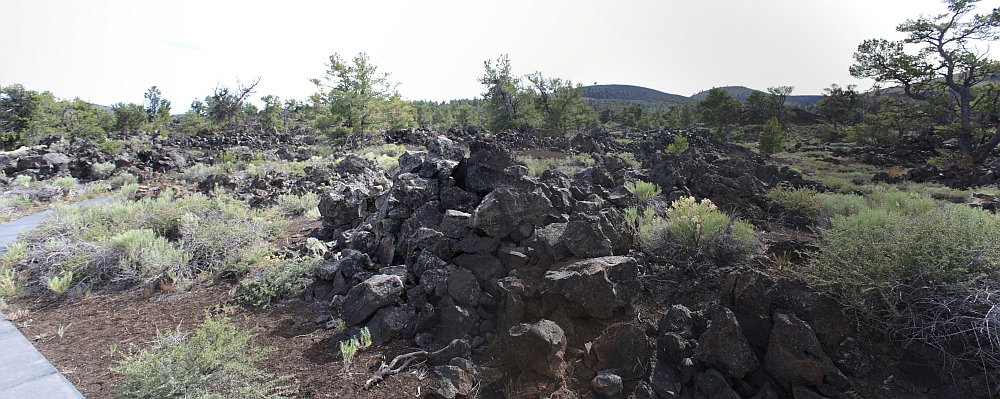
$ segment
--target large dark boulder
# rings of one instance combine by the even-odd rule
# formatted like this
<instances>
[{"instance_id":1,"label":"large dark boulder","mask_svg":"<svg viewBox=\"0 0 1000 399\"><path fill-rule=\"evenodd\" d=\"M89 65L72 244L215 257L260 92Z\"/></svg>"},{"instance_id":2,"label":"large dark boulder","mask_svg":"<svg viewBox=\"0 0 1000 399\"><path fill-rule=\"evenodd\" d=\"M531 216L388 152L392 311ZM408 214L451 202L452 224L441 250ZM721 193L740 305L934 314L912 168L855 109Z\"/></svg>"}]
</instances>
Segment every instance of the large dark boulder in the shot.
<instances>
[{"instance_id":1,"label":"large dark boulder","mask_svg":"<svg viewBox=\"0 0 1000 399\"><path fill-rule=\"evenodd\" d=\"M370 330L371 337L373 345L382 345L395 339L411 337L416 315L416 311L411 305L405 305L401 306L389 306L379 309L367 324L367 326Z\"/></svg>"},{"instance_id":2,"label":"large dark boulder","mask_svg":"<svg viewBox=\"0 0 1000 399\"><path fill-rule=\"evenodd\" d=\"M848 385L848 381L823 350L812 328L789 311L781 309L774 312L774 327L770 337L770 343L764 358L763 366L766 371L786 389L790 390L793 385L799 384L819 388L820 392L829 395L840 390Z\"/></svg>"},{"instance_id":3,"label":"large dark boulder","mask_svg":"<svg viewBox=\"0 0 1000 399\"><path fill-rule=\"evenodd\" d=\"M394 176L392 186L387 193L378 199L376 203L380 215L394 219L406 219L418 208L427 202L437 200L439 196L439 184L437 180L421 177L417 174L411 173L402 173Z\"/></svg>"},{"instance_id":4,"label":"large dark boulder","mask_svg":"<svg viewBox=\"0 0 1000 399\"><path fill-rule=\"evenodd\" d=\"M350 277L359 272L372 268L373 264L368 255L359 251L352 249L344 249L340 254L339 259L321 264L316 270L316 276L325 280L334 280L339 272L343 277Z\"/></svg>"},{"instance_id":5,"label":"large dark boulder","mask_svg":"<svg viewBox=\"0 0 1000 399\"><path fill-rule=\"evenodd\" d=\"M760 367L760 363L747 341L741 332L739 324L733 312L727 308L720 306L713 310L710 325L707 331L699 338L697 347L694 351L694 358L715 367L728 376L735 378L742 378L748 373Z\"/></svg>"},{"instance_id":6,"label":"large dark boulder","mask_svg":"<svg viewBox=\"0 0 1000 399\"><path fill-rule=\"evenodd\" d=\"M581 309L583 314L575 314L578 317L609 318L614 311L624 305L625 298L616 289L616 283L612 281L612 277L630 275L634 277L637 273L638 267L634 259L627 257L611 256L583 260L563 267L558 270L547 271L544 277L545 281L546 293L560 296L566 300L572 307Z\"/></svg>"},{"instance_id":7,"label":"large dark boulder","mask_svg":"<svg viewBox=\"0 0 1000 399\"><path fill-rule=\"evenodd\" d=\"M474 212L471 227L481 229L490 236L501 239L506 237L523 223L528 223L541 226L552 207L551 203L540 189L526 192L508 186L504 186L495 189L486 196Z\"/></svg>"},{"instance_id":8,"label":"large dark boulder","mask_svg":"<svg viewBox=\"0 0 1000 399\"><path fill-rule=\"evenodd\" d=\"M362 323L374 314L378 309L398 302L404 289L403 281L396 275L375 275L352 288L348 293L341 308L341 314L346 323L350 326Z\"/></svg>"},{"instance_id":9,"label":"large dark boulder","mask_svg":"<svg viewBox=\"0 0 1000 399\"><path fill-rule=\"evenodd\" d=\"M449 277L447 281L447 288L449 296L458 304L465 307L474 308L479 305L479 299L482 294L482 290L476 277L470 270L463 268L457 268Z\"/></svg>"},{"instance_id":10,"label":"large dark boulder","mask_svg":"<svg viewBox=\"0 0 1000 399\"><path fill-rule=\"evenodd\" d=\"M563 330L553 321L543 319L533 324L520 324L509 328L511 351L517 365L522 371L531 371L559 380L563 378L566 368L566 364L563 358L567 343Z\"/></svg>"},{"instance_id":11,"label":"large dark boulder","mask_svg":"<svg viewBox=\"0 0 1000 399\"><path fill-rule=\"evenodd\" d=\"M567 247L575 256L583 258L589 258L613 255L613 246L611 241L604 232L602 228L601 217L597 216L582 214L574 214L566 228L563 239Z\"/></svg>"},{"instance_id":12,"label":"large dark boulder","mask_svg":"<svg viewBox=\"0 0 1000 399\"><path fill-rule=\"evenodd\" d=\"M498 184L504 169L516 163L513 153L499 144L477 141L470 144L470 156L464 162L464 178L459 179L459 186L470 192L484 194L493 190Z\"/></svg>"},{"instance_id":13,"label":"large dark boulder","mask_svg":"<svg viewBox=\"0 0 1000 399\"><path fill-rule=\"evenodd\" d=\"M642 377L645 373L645 365L652 356L653 348L642 329L630 323L618 323L607 327L593 343L592 350L597 358L597 370L610 370L627 380Z\"/></svg>"}]
</instances>

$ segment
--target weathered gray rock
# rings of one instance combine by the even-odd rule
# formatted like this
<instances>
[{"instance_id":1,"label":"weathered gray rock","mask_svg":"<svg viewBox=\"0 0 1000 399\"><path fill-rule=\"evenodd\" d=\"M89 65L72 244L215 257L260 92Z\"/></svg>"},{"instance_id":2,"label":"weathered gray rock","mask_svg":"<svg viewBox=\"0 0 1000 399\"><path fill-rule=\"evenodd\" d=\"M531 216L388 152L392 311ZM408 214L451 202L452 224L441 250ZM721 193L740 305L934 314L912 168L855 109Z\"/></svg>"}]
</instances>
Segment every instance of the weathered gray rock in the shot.
<instances>
[{"instance_id":1,"label":"weathered gray rock","mask_svg":"<svg viewBox=\"0 0 1000 399\"><path fill-rule=\"evenodd\" d=\"M392 186L386 194L378 198L376 205L380 214L386 217L394 219L405 219L411 216L413 211L425 203L438 198L438 180L423 178L414 173L400 173L393 178Z\"/></svg>"},{"instance_id":2,"label":"weathered gray rock","mask_svg":"<svg viewBox=\"0 0 1000 399\"><path fill-rule=\"evenodd\" d=\"M515 270L524 267L529 262L530 258L523 252L527 252L527 248L516 247L510 246L512 247L501 247L498 251L497 256L504 265L506 270Z\"/></svg>"},{"instance_id":3,"label":"weathered gray rock","mask_svg":"<svg viewBox=\"0 0 1000 399\"><path fill-rule=\"evenodd\" d=\"M325 280L334 280L338 272L348 277L362 271L370 269L373 265L368 255L353 249L344 249L340 254L340 258L331 262L326 262L317 267L316 272L316 276Z\"/></svg>"},{"instance_id":4,"label":"weathered gray rock","mask_svg":"<svg viewBox=\"0 0 1000 399\"><path fill-rule=\"evenodd\" d=\"M490 236L501 239L506 237L523 223L529 223L535 225L542 225L553 206L539 188L529 192L517 190L508 186L502 186L495 189L486 196L476 209L473 215L471 227L481 229Z\"/></svg>"},{"instance_id":5,"label":"weathered gray rock","mask_svg":"<svg viewBox=\"0 0 1000 399\"><path fill-rule=\"evenodd\" d=\"M427 157L427 152L423 151L407 151L401 154L397 160L398 167L399 169L397 173L417 173L420 169Z\"/></svg>"},{"instance_id":6,"label":"weathered gray rock","mask_svg":"<svg viewBox=\"0 0 1000 399\"><path fill-rule=\"evenodd\" d=\"M323 218L324 227L330 229L345 227L350 228L355 221L360 220L368 216L374 209L375 200L382 193L370 187L366 187L356 183L336 181L321 195L318 208Z\"/></svg>"},{"instance_id":7,"label":"weathered gray rock","mask_svg":"<svg viewBox=\"0 0 1000 399\"><path fill-rule=\"evenodd\" d=\"M409 217L402 223L400 233L405 235L409 235L421 228L427 228L439 230L443 221L444 215L439 209L439 201L432 200L418 206Z\"/></svg>"},{"instance_id":8,"label":"weathered gray rock","mask_svg":"<svg viewBox=\"0 0 1000 399\"><path fill-rule=\"evenodd\" d=\"M447 281L448 291L449 296L459 305L470 308L474 308L479 305L479 299L483 292L477 279L468 269L463 268L459 268L451 274Z\"/></svg>"},{"instance_id":9,"label":"weathered gray rock","mask_svg":"<svg viewBox=\"0 0 1000 399\"><path fill-rule=\"evenodd\" d=\"M508 149L496 144L477 141L470 145L470 155L465 161L464 188L468 191L476 193L488 193L497 186L501 177L503 170L515 163L515 157Z\"/></svg>"},{"instance_id":10,"label":"weathered gray rock","mask_svg":"<svg viewBox=\"0 0 1000 399\"><path fill-rule=\"evenodd\" d=\"M566 266L558 270L550 271L545 274L546 292L559 295L582 308L588 316L598 318L607 318L611 316L613 311L621 307L625 298L620 298L614 284L609 277L618 274L626 275L635 272L637 265L633 258L615 256L583 260Z\"/></svg>"},{"instance_id":11,"label":"weathered gray rock","mask_svg":"<svg viewBox=\"0 0 1000 399\"><path fill-rule=\"evenodd\" d=\"M497 285L501 299L498 311L498 315L503 325L509 326L520 323L524 319L526 306L522 295L524 294L525 288L519 279L515 277L506 277L498 281Z\"/></svg>"},{"instance_id":12,"label":"weathered gray rock","mask_svg":"<svg viewBox=\"0 0 1000 399\"><path fill-rule=\"evenodd\" d=\"M602 230L601 217L584 214L574 214L566 228L563 239L568 249L575 255L579 257L587 258L613 255L613 249L611 241Z\"/></svg>"},{"instance_id":13,"label":"weathered gray rock","mask_svg":"<svg viewBox=\"0 0 1000 399\"><path fill-rule=\"evenodd\" d=\"M366 253L371 253L377 250L380 242L377 236L371 231L374 227L369 224L364 224L356 228L348 230L342 232L338 241L341 247L353 249Z\"/></svg>"},{"instance_id":14,"label":"weathered gray rock","mask_svg":"<svg viewBox=\"0 0 1000 399\"><path fill-rule=\"evenodd\" d=\"M419 250L428 252L443 260L448 260L454 257L453 241L440 232L429 228L420 228L411 236L406 239L410 249L410 253L415 253Z\"/></svg>"},{"instance_id":15,"label":"weathered gray rock","mask_svg":"<svg viewBox=\"0 0 1000 399\"><path fill-rule=\"evenodd\" d=\"M591 387L600 399L615 399L620 397L623 388L622 383L622 377L612 373L606 372L600 372L591 382Z\"/></svg>"},{"instance_id":16,"label":"weathered gray rock","mask_svg":"<svg viewBox=\"0 0 1000 399\"><path fill-rule=\"evenodd\" d=\"M459 161L463 160L465 153L463 149L459 147L449 138L442 136L436 136L428 141L426 146L429 154L434 155L443 159L454 161Z\"/></svg>"},{"instance_id":17,"label":"weathered gray rock","mask_svg":"<svg viewBox=\"0 0 1000 399\"><path fill-rule=\"evenodd\" d=\"M440 198L441 204L444 209L452 209L468 213L473 212L478 204L481 200L481 198L458 187L445 187L440 189Z\"/></svg>"},{"instance_id":18,"label":"weathered gray rock","mask_svg":"<svg viewBox=\"0 0 1000 399\"><path fill-rule=\"evenodd\" d=\"M749 399L780 399L777 393L771 385L770 383L764 383L756 394Z\"/></svg>"},{"instance_id":19,"label":"weathered gray rock","mask_svg":"<svg viewBox=\"0 0 1000 399\"><path fill-rule=\"evenodd\" d=\"M861 349L856 339L849 337L839 344L832 357L838 367L846 373L858 378L864 378L874 371L871 357Z\"/></svg>"},{"instance_id":20,"label":"weathered gray rock","mask_svg":"<svg viewBox=\"0 0 1000 399\"><path fill-rule=\"evenodd\" d=\"M487 254L495 250L500 243L499 239L491 237L481 237L475 234L469 234L461 239L454 247L455 251L473 254Z\"/></svg>"},{"instance_id":21,"label":"weathered gray rock","mask_svg":"<svg viewBox=\"0 0 1000 399\"><path fill-rule=\"evenodd\" d=\"M398 302L404 289L403 282L398 276L386 275L374 275L351 289L345 299L341 311L342 316L348 325L356 325L365 321L379 309L385 306Z\"/></svg>"},{"instance_id":22,"label":"weathered gray rock","mask_svg":"<svg viewBox=\"0 0 1000 399\"><path fill-rule=\"evenodd\" d=\"M411 271L417 276L422 276L425 271L444 269L447 267L448 263L428 251L422 251L418 256L411 267Z\"/></svg>"},{"instance_id":23,"label":"weathered gray rock","mask_svg":"<svg viewBox=\"0 0 1000 399\"><path fill-rule=\"evenodd\" d=\"M707 331L699 338L697 347L694 352L694 358L717 368L728 376L736 378L742 378L749 372L758 368L760 364L748 343L741 333L738 322L732 311L725 307L721 306L713 310L711 323Z\"/></svg>"},{"instance_id":24,"label":"weathered gray rock","mask_svg":"<svg viewBox=\"0 0 1000 399\"><path fill-rule=\"evenodd\" d=\"M563 330L553 321L543 319L533 324L520 324L509 328L511 350L516 363L521 370L530 370L557 380L562 379L566 369L566 364L563 358L565 353L567 343Z\"/></svg>"},{"instance_id":25,"label":"weathered gray rock","mask_svg":"<svg viewBox=\"0 0 1000 399\"><path fill-rule=\"evenodd\" d=\"M435 334L438 339L443 342L451 342L452 340L462 338L474 328L476 323L479 319L478 313L474 310L457 305L443 306L438 311L440 318L440 323L437 328Z\"/></svg>"},{"instance_id":26,"label":"weathered gray rock","mask_svg":"<svg viewBox=\"0 0 1000 399\"><path fill-rule=\"evenodd\" d=\"M440 224L440 231L446 236L451 238L460 239L468 235L472 232L469 226L471 218L471 214L455 210L450 209L445 211Z\"/></svg>"},{"instance_id":27,"label":"weathered gray rock","mask_svg":"<svg viewBox=\"0 0 1000 399\"><path fill-rule=\"evenodd\" d=\"M673 305L660 319L658 331L659 345L656 346L659 359L667 360L672 364L678 364L683 358L694 356L694 349L697 343L693 338L694 323L691 317L691 311L683 305Z\"/></svg>"},{"instance_id":28,"label":"weathered gray rock","mask_svg":"<svg viewBox=\"0 0 1000 399\"><path fill-rule=\"evenodd\" d=\"M650 375L649 384L654 392L662 399L672 399L679 398L682 386L677 379L675 369L662 360L654 360L651 365L652 369Z\"/></svg>"},{"instance_id":29,"label":"weathered gray rock","mask_svg":"<svg viewBox=\"0 0 1000 399\"><path fill-rule=\"evenodd\" d=\"M492 278L500 277L504 273L503 263L497 258L488 254L462 254L451 260L457 266L471 270L478 280L482 282Z\"/></svg>"},{"instance_id":30,"label":"weathered gray rock","mask_svg":"<svg viewBox=\"0 0 1000 399\"><path fill-rule=\"evenodd\" d=\"M641 382L637 384L633 399L657 399L661 398L647 382ZM667 397L663 399L673 399L673 397Z\"/></svg>"},{"instance_id":31,"label":"weathered gray rock","mask_svg":"<svg viewBox=\"0 0 1000 399\"><path fill-rule=\"evenodd\" d=\"M435 372L440 376L441 380L440 386L436 393L448 399L453 399L459 396L465 396L470 394L475 385L475 379L472 375L459 367L451 365L435 366Z\"/></svg>"},{"instance_id":32,"label":"weathered gray rock","mask_svg":"<svg viewBox=\"0 0 1000 399\"><path fill-rule=\"evenodd\" d=\"M524 253L530 257L528 265L542 268L546 268L554 263L572 256L572 254L567 247L563 236L566 230L567 223L552 223L543 227L537 228L532 236L521 241L520 245L530 250L530 253Z\"/></svg>"},{"instance_id":33,"label":"weathered gray rock","mask_svg":"<svg viewBox=\"0 0 1000 399\"><path fill-rule=\"evenodd\" d=\"M329 230L348 229L356 225L376 209L377 200L386 190L388 182L383 173L374 162L361 158L352 153L332 168L341 178L335 179L328 189L320 196L319 210L323 218L323 227Z\"/></svg>"},{"instance_id":34,"label":"weathered gray rock","mask_svg":"<svg viewBox=\"0 0 1000 399\"><path fill-rule=\"evenodd\" d=\"M815 392L808 388L801 385L794 385L792 388L792 395L793 399L829 399Z\"/></svg>"},{"instance_id":35,"label":"weathered gray rock","mask_svg":"<svg viewBox=\"0 0 1000 399\"><path fill-rule=\"evenodd\" d=\"M371 338L374 345L382 345L395 339L402 338L409 338L412 334L413 324L416 315L416 311L411 305L405 305L401 306L389 306L379 309L367 324L371 334Z\"/></svg>"}]
</instances>

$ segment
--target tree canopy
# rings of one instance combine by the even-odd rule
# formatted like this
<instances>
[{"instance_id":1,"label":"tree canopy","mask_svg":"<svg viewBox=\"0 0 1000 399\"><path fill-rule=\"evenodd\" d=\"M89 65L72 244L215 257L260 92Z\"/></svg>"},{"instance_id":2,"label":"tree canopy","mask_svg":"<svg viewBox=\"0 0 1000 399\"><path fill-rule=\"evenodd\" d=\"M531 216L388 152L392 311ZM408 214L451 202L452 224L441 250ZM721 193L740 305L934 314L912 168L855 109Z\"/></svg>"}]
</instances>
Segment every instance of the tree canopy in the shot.
<instances>
[{"instance_id":1,"label":"tree canopy","mask_svg":"<svg viewBox=\"0 0 1000 399\"><path fill-rule=\"evenodd\" d=\"M975 45L977 41L996 41L1000 32L1000 7L987 14L972 14L978 0L945 0L949 12L927 16L923 15L914 20L908 20L897 27L897 31L907 35L903 41L891 41L884 39L869 39L860 44L854 56L857 63L850 67L850 73L856 78L873 78L878 84L887 83L900 85L905 95L915 100L926 101L946 93L951 97L959 118L958 134L959 144L966 153L973 153L971 117L973 94L973 87L987 79L1000 74L1000 64L989 58L988 52L978 49ZM981 160L1000 143L1000 135L998 131L988 143L978 148L976 159ZM920 48L915 52L907 50L907 44Z\"/></svg>"}]
</instances>

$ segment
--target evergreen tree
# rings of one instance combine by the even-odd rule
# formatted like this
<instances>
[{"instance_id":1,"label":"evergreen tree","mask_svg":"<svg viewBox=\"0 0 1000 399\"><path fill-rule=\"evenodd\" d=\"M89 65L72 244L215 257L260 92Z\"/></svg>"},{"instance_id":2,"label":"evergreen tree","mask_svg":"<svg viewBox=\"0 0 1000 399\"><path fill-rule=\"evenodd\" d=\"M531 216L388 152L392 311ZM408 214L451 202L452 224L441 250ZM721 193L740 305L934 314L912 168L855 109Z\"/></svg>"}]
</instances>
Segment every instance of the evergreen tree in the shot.
<instances>
[{"instance_id":1,"label":"evergreen tree","mask_svg":"<svg viewBox=\"0 0 1000 399\"><path fill-rule=\"evenodd\" d=\"M487 127L490 131L497 132L509 129L515 129L525 122L525 105L522 99L523 95L520 80L513 75L508 55L504 54L498 57L495 65L489 60L484 61L485 74L478 81L485 86L487 90L483 95L485 102L483 107L487 120Z\"/></svg>"},{"instance_id":2,"label":"evergreen tree","mask_svg":"<svg viewBox=\"0 0 1000 399\"><path fill-rule=\"evenodd\" d=\"M703 121L723 128L725 133L725 139L728 143L731 139L730 125L737 122L741 112L742 104L723 89L719 88L712 88L708 93L705 99L699 103L702 113Z\"/></svg>"},{"instance_id":3,"label":"evergreen tree","mask_svg":"<svg viewBox=\"0 0 1000 399\"><path fill-rule=\"evenodd\" d=\"M764 125L758 141L760 152L764 154L771 154L783 151L783 146L784 134L777 119L778 118L770 118Z\"/></svg>"}]
</instances>

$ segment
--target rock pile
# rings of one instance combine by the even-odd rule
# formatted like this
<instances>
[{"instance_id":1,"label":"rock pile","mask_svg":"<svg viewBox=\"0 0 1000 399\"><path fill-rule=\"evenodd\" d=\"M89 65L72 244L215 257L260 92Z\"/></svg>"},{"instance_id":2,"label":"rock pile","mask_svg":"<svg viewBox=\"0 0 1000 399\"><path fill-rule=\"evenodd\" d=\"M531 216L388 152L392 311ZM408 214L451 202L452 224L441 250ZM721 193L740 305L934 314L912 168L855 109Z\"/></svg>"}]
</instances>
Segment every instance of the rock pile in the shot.
<instances>
[{"instance_id":1,"label":"rock pile","mask_svg":"<svg viewBox=\"0 0 1000 399\"><path fill-rule=\"evenodd\" d=\"M630 200L620 196L627 165L615 157L606 157L572 177L551 170L538 179L531 178L507 148L494 142L472 142L469 156L446 137L430 138L426 152L408 152L399 158L400 169L390 183L379 180L374 163L350 156L333 168L346 171L321 198L320 209L327 238L332 239L340 255L320 267L316 274L326 282L327 288L313 290L319 298L339 305L339 315L351 326L367 326L378 339L407 338L433 348L456 346L478 347L481 343L508 340L514 345L530 347L516 363L524 369L560 381L564 376L565 329L572 318L607 318L627 304L640 268L635 259L627 256L633 240L618 209L608 205ZM453 377L460 374L462 360L441 358L439 374ZM460 396L463 377L450 384Z\"/></svg>"},{"instance_id":2,"label":"rock pile","mask_svg":"<svg viewBox=\"0 0 1000 399\"><path fill-rule=\"evenodd\" d=\"M389 181L380 180L374 163L351 156L333 168L346 173L321 197L324 233L337 253L316 270L321 282L312 288L312 295L329 306L351 328L369 327L376 343L405 338L425 348L442 382L438 394L451 399L469 394L479 373L470 354L485 344L507 346L508 361L521 372L516 385L522 397L578 398L584 391L608 399L646 392L647 397L770 397L804 389L830 396L849 388L839 367L827 354L842 342L847 330L838 306L827 297L754 274L732 276L732 296L707 310L693 311L678 304L663 315L655 333L629 322L613 323L589 338L583 327L624 317L641 286L642 259L629 254L633 238L619 210L633 201L623 186L626 175L637 173L614 156L595 157L595 165L571 177L551 170L534 180L506 147L495 142L473 141L469 157L447 137L429 138L426 152L408 152L399 158L400 171ZM580 348L569 343L588 342Z\"/></svg>"}]
</instances>

